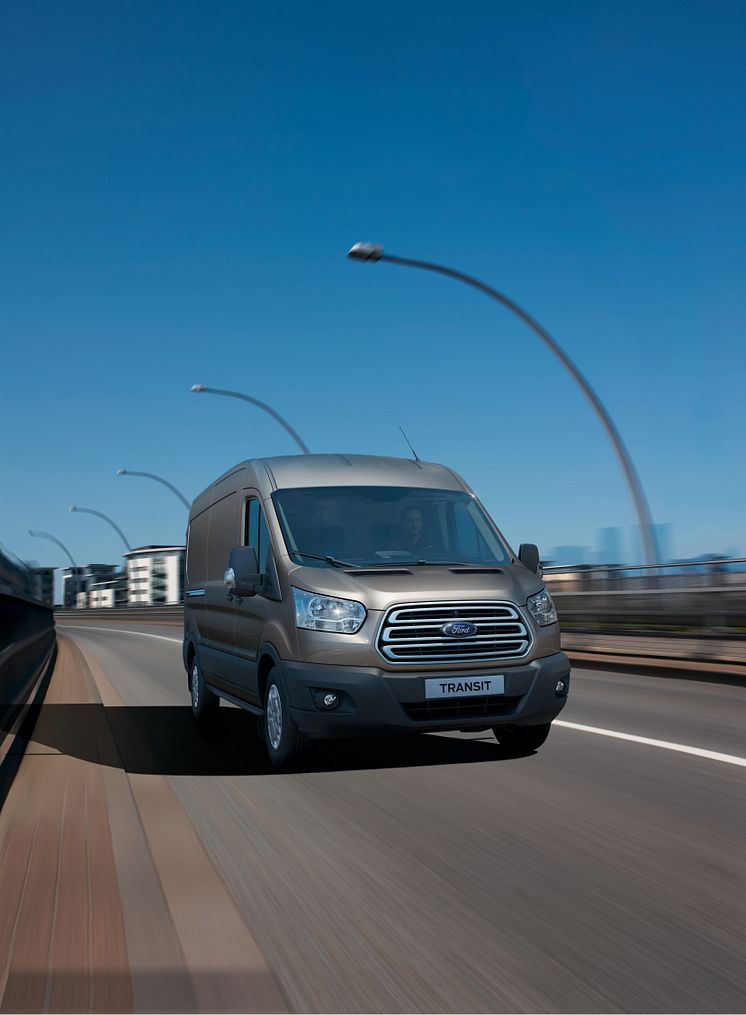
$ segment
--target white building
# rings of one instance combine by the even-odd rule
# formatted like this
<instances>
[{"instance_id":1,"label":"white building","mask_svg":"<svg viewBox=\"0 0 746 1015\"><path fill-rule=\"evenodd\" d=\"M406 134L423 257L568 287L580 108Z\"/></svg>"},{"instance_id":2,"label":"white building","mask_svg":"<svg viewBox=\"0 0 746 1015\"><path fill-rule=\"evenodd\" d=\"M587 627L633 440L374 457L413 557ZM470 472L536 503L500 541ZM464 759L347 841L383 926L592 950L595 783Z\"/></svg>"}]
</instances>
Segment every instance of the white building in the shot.
<instances>
[{"instance_id":1,"label":"white building","mask_svg":"<svg viewBox=\"0 0 746 1015\"><path fill-rule=\"evenodd\" d=\"M62 604L65 609L82 609L88 606L87 595L92 583L115 579L119 572L116 565L100 564L88 564L80 567L67 567L62 570Z\"/></svg>"},{"instance_id":2,"label":"white building","mask_svg":"<svg viewBox=\"0 0 746 1015\"><path fill-rule=\"evenodd\" d=\"M123 555L127 562L127 584L129 605L155 605L180 604L183 600L185 546L144 546L127 552Z\"/></svg>"},{"instance_id":3,"label":"white building","mask_svg":"<svg viewBox=\"0 0 746 1015\"><path fill-rule=\"evenodd\" d=\"M115 579L91 584L88 591L87 606L91 608L111 608L125 604L127 599L125 577L121 575Z\"/></svg>"}]
</instances>

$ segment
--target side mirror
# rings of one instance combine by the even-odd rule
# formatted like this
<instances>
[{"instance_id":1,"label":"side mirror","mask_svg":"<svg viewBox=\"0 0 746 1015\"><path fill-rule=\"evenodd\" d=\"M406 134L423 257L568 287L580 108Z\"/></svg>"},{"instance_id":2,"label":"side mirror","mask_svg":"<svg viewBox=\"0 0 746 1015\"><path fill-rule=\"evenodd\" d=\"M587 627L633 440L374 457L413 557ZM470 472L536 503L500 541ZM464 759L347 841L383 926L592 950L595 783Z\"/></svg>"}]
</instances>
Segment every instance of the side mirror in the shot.
<instances>
[{"instance_id":1,"label":"side mirror","mask_svg":"<svg viewBox=\"0 0 746 1015\"><path fill-rule=\"evenodd\" d=\"M538 547L534 544L521 544L519 550L519 560L525 567L536 574L541 578L543 571L540 562Z\"/></svg>"},{"instance_id":2,"label":"side mirror","mask_svg":"<svg viewBox=\"0 0 746 1015\"><path fill-rule=\"evenodd\" d=\"M224 573L224 582L228 591L238 596L252 596L256 594L257 587L261 581L261 575L259 574L256 553L253 547L241 546L233 548L230 552L228 566Z\"/></svg>"}]
</instances>

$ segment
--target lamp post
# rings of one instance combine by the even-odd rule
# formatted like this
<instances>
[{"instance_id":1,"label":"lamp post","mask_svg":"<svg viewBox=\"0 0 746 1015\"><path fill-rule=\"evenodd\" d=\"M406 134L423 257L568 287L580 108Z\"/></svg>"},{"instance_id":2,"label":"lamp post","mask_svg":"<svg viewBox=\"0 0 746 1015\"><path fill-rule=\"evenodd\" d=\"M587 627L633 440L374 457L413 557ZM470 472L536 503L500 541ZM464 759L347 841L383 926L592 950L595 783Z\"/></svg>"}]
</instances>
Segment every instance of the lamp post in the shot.
<instances>
[{"instance_id":1,"label":"lamp post","mask_svg":"<svg viewBox=\"0 0 746 1015\"><path fill-rule=\"evenodd\" d=\"M103 519L111 525L118 534L124 543L128 551L132 549L122 531L111 518L98 510L75 506L70 506L70 512L80 512L93 514Z\"/></svg>"},{"instance_id":2,"label":"lamp post","mask_svg":"<svg viewBox=\"0 0 746 1015\"><path fill-rule=\"evenodd\" d=\"M138 476L151 479L160 483L172 491L182 502L187 509L190 510L191 504L184 495L171 483L160 476L146 472L141 472L120 468L116 470L116 475Z\"/></svg>"},{"instance_id":3,"label":"lamp post","mask_svg":"<svg viewBox=\"0 0 746 1015\"><path fill-rule=\"evenodd\" d=\"M70 560L73 568L77 569L78 566L75 561L70 552L62 542L52 535L44 532L28 529L28 534L33 537L45 538L54 542L63 550Z\"/></svg>"},{"instance_id":4,"label":"lamp post","mask_svg":"<svg viewBox=\"0 0 746 1015\"><path fill-rule=\"evenodd\" d=\"M212 388L200 384L196 384L191 387L191 391L197 393L210 393L239 399L250 403L260 408L274 418L290 435L300 448L303 454L310 454L310 450L297 432L283 417L267 404L251 396L238 392Z\"/></svg>"},{"instance_id":5,"label":"lamp post","mask_svg":"<svg viewBox=\"0 0 746 1015\"><path fill-rule=\"evenodd\" d=\"M385 254L382 245L367 243L355 243L348 252L348 257L355 260L376 262L383 261L429 271L455 279L480 291L503 305L526 323L559 359L572 376L586 396L607 433L621 464L635 507L641 532L646 563L652 565L659 563L659 554L650 510L638 475L628 451L617 428L596 392L572 360L544 328L521 307L506 295L472 276L436 263Z\"/></svg>"}]
</instances>

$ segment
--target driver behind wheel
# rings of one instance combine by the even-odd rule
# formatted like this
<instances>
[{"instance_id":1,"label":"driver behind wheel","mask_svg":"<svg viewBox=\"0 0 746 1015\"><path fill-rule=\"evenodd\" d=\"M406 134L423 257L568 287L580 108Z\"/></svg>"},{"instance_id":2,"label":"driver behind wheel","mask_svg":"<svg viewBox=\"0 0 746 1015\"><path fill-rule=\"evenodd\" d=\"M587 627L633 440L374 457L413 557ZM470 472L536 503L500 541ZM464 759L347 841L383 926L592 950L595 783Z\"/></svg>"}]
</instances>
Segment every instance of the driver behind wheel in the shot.
<instances>
[{"instance_id":1,"label":"driver behind wheel","mask_svg":"<svg viewBox=\"0 0 746 1015\"><path fill-rule=\"evenodd\" d=\"M406 551L415 556L427 547L432 547L433 540L425 535L423 531L424 521L422 511L416 507L409 507L402 510L400 517L400 531L392 546L393 549Z\"/></svg>"}]
</instances>

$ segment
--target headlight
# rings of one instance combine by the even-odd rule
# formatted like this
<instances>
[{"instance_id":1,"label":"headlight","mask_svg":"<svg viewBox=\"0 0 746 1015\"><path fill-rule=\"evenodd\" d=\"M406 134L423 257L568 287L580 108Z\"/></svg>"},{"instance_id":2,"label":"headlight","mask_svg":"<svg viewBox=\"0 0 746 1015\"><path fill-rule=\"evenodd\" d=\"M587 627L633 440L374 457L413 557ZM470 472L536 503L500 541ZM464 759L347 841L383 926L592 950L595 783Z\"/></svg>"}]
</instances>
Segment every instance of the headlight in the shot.
<instances>
[{"instance_id":1,"label":"headlight","mask_svg":"<svg viewBox=\"0 0 746 1015\"><path fill-rule=\"evenodd\" d=\"M293 588L296 622L297 627L313 630L344 633L354 633L358 631L366 616L365 608L358 602L316 594Z\"/></svg>"},{"instance_id":2,"label":"headlight","mask_svg":"<svg viewBox=\"0 0 746 1015\"><path fill-rule=\"evenodd\" d=\"M544 626L557 622L557 613L551 595L545 587L538 593L527 598L527 606L532 616L539 626Z\"/></svg>"}]
</instances>

